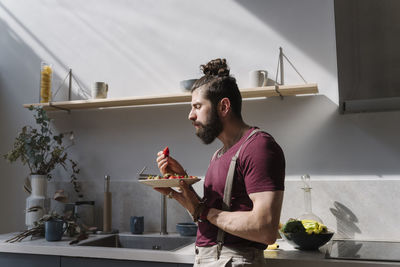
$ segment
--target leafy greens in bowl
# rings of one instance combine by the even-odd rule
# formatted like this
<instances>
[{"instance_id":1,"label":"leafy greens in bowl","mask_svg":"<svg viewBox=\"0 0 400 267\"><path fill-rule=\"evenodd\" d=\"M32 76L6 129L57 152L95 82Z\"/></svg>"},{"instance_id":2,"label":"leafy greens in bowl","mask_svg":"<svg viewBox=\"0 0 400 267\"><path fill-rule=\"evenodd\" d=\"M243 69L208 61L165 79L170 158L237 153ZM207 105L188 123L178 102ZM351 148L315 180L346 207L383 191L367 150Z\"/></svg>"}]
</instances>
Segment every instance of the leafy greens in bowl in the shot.
<instances>
[{"instance_id":1,"label":"leafy greens in bowl","mask_svg":"<svg viewBox=\"0 0 400 267\"><path fill-rule=\"evenodd\" d=\"M293 245L296 249L305 250L316 250L320 247L327 243L333 236L333 232L328 231L327 227L321 223L313 220L299 220L291 219L281 228L281 235L289 244Z\"/></svg>"}]
</instances>

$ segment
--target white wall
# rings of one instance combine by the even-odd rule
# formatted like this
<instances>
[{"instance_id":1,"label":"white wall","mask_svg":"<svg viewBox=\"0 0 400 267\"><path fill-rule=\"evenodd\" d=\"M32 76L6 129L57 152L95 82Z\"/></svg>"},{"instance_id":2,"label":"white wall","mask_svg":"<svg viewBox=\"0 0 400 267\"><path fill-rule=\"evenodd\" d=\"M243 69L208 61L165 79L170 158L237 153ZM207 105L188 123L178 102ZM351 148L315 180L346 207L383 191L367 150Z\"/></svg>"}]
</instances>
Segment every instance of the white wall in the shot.
<instances>
[{"instance_id":1,"label":"white wall","mask_svg":"<svg viewBox=\"0 0 400 267\"><path fill-rule=\"evenodd\" d=\"M248 72L255 69L268 69L271 78L275 77L280 46L308 82L318 82L320 92L318 96L275 98L244 101L243 115L248 124L257 125L271 133L283 147L287 161L287 180L297 180L303 173L310 173L313 179L380 179L384 178L399 179L400 169L399 112L386 112L365 114L339 115L337 109L338 97L333 6L333 1L304 0L256 1L76 1L56 1L44 0L24 1L0 0L0 139L0 153L5 153L11 148L14 137L22 125L31 122L31 114L22 108L22 103L38 102L39 69L41 59L54 63L55 87L59 87L66 74L68 68L72 68L83 89L74 84L74 99L87 97L91 83L100 80L108 82L110 86L109 97L162 94L179 92L179 80L199 77L199 65L213 58L226 57L241 88L248 85ZM189 104L139 107L123 109L75 111L70 115L62 112L52 113L58 130L75 130L76 144L70 151L79 162L82 170L80 179L94 181L108 173L117 181L130 181L143 165L148 165L151 171L156 171L154 154L168 144L174 156L181 161L189 172L195 175L204 175L210 155L219 146L218 142L206 147L195 137L190 123L187 119ZM0 232L8 232L24 228L24 196L21 183L28 172L26 167L11 165L1 159L0 203L5 219L0 221ZM287 85L302 82L287 63L285 70ZM64 174L58 171L56 180L68 181ZM65 90L58 93L55 99L66 99ZM150 196L157 201L159 196L155 194ZM142 205L136 201L131 205Z\"/></svg>"}]
</instances>

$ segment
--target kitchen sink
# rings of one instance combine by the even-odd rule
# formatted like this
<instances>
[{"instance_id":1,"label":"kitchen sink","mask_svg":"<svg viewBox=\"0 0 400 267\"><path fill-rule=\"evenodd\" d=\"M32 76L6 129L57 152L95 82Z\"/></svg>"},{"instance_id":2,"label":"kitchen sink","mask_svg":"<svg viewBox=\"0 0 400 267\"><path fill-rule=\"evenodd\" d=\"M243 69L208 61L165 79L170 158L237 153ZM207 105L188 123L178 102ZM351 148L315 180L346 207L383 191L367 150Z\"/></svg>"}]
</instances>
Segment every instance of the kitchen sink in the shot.
<instances>
[{"instance_id":1,"label":"kitchen sink","mask_svg":"<svg viewBox=\"0 0 400 267\"><path fill-rule=\"evenodd\" d=\"M130 235L117 234L85 241L79 243L78 246L92 246L101 247L120 248L143 249L152 250L156 250L173 251L193 243L195 242L195 237L190 236L172 236L150 235Z\"/></svg>"}]
</instances>

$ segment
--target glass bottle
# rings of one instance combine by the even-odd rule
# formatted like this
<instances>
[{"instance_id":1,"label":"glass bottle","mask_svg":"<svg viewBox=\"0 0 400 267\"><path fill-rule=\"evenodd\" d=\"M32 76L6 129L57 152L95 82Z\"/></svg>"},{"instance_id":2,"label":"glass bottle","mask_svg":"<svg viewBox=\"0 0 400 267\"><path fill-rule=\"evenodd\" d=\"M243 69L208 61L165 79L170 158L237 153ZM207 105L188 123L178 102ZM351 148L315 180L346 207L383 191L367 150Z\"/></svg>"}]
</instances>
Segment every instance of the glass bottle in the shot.
<instances>
[{"instance_id":1,"label":"glass bottle","mask_svg":"<svg viewBox=\"0 0 400 267\"><path fill-rule=\"evenodd\" d=\"M307 173L306 175L301 176L304 186L302 189L304 190L304 207L305 211L302 215L298 217L298 220L303 220L305 219L314 220L318 222L323 223L322 219L320 218L312 212L311 190L310 183L310 177Z\"/></svg>"}]
</instances>

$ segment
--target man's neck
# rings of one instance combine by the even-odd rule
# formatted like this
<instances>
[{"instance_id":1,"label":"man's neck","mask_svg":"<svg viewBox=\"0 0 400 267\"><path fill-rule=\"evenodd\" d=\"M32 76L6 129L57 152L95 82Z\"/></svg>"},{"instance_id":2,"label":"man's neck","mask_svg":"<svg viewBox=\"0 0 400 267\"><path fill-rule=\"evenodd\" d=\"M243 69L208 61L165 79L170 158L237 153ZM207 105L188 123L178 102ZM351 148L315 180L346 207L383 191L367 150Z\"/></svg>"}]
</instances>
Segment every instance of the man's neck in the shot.
<instances>
[{"instance_id":1,"label":"man's neck","mask_svg":"<svg viewBox=\"0 0 400 267\"><path fill-rule=\"evenodd\" d=\"M223 144L223 147L221 151L222 152L221 154L225 153L228 149L237 143L250 128L250 126L249 126L242 121L236 121L238 122L228 124L224 126L224 129L218 137Z\"/></svg>"}]
</instances>

